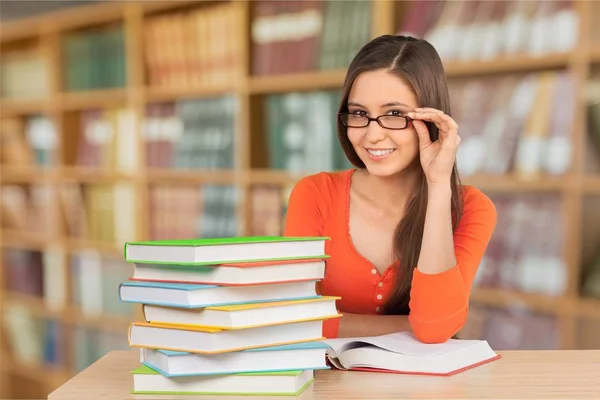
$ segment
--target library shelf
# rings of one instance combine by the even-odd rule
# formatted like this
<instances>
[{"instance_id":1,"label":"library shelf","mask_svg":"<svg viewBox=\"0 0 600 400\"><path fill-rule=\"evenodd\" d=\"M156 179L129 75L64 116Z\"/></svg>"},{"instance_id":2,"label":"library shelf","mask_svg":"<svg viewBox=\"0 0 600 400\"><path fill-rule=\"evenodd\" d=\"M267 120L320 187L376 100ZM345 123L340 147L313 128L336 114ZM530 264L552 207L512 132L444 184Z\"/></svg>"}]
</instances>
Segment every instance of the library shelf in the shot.
<instances>
[{"instance_id":1,"label":"library shelf","mask_svg":"<svg viewBox=\"0 0 600 400\"><path fill-rule=\"evenodd\" d=\"M4 99L0 100L0 109L3 117L31 114L36 114L49 113L55 110L53 103L47 98L18 98L16 99Z\"/></svg>"},{"instance_id":2,"label":"library shelf","mask_svg":"<svg viewBox=\"0 0 600 400\"><path fill-rule=\"evenodd\" d=\"M2 355L2 362L0 362L0 372L9 375L14 374L32 381L36 381L44 383L50 390L59 386L74 376L75 372L53 365L36 362L26 362L15 359L7 355Z\"/></svg>"},{"instance_id":3,"label":"library shelf","mask_svg":"<svg viewBox=\"0 0 600 400\"><path fill-rule=\"evenodd\" d=\"M163 87L149 86L144 89L144 98L146 103L176 101L185 99L202 98L231 94L235 94L239 89L239 85L228 84L219 86L217 85L180 86L173 87L169 86Z\"/></svg>"},{"instance_id":4,"label":"library shelf","mask_svg":"<svg viewBox=\"0 0 600 400\"><path fill-rule=\"evenodd\" d=\"M600 174L597 174L593 175L589 175L584 178L583 183L583 187L584 191L586 194L595 195L600 195Z\"/></svg>"},{"instance_id":5,"label":"library shelf","mask_svg":"<svg viewBox=\"0 0 600 400\"><path fill-rule=\"evenodd\" d=\"M574 298L577 303L577 312L579 316L588 318L600 321L600 298L583 297L578 298Z\"/></svg>"},{"instance_id":6,"label":"library shelf","mask_svg":"<svg viewBox=\"0 0 600 400\"><path fill-rule=\"evenodd\" d=\"M60 180L62 173L61 169L56 167L41 167L22 165L24 166L10 166L0 166L0 181L2 184L15 183L55 183Z\"/></svg>"},{"instance_id":7,"label":"library shelf","mask_svg":"<svg viewBox=\"0 0 600 400\"><path fill-rule=\"evenodd\" d=\"M19 306L26 307L31 314L37 317L59 320L68 325L75 325L107 332L118 333L126 332L132 318L112 315L105 315L99 314L91 315L84 312L75 306L62 305L51 305L45 299L30 295L6 291L3 295L3 307L8 308L8 307Z\"/></svg>"},{"instance_id":8,"label":"library shelf","mask_svg":"<svg viewBox=\"0 0 600 400\"><path fill-rule=\"evenodd\" d=\"M590 61L596 63L600 63L600 44L595 44L590 50Z\"/></svg>"},{"instance_id":9,"label":"library shelf","mask_svg":"<svg viewBox=\"0 0 600 400\"><path fill-rule=\"evenodd\" d=\"M282 93L296 91L308 91L340 88L343 84L346 72L345 69L328 71L329 70L304 72L289 74L257 76L251 76L249 79L249 92L256 95L263 94Z\"/></svg>"},{"instance_id":10,"label":"library shelf","mask_svg":"<svg viewBox=\"0 0 600 400\"><path fill-rule=\"evenodd\" d=\"M58 95L58 102L62 111L76 111L94 108L100 108L121 107L125 105L127 101L127 91L123 88L114 88L112 89L101 89L97 90L63 93Z\"/></svg>"},{"instance_id":11,"label":"library shelf","mask_svg":"<svg viewBox=\"0 0 600 400\"><path fill-rule=\"evenodd\" d=\"M61 245L61 240L57 236L52 237L46 234L32 231L20 231L8 229L2 229L0 232L0 246L4 248L14 248L36 250L42 250L50 246L57 246Z\"/></svg>"},{"instance_id":12,"label":"library shelf","mask_svg":"<svg viewBox=\"0 0 600 400\"><path fill-rule=\"evenodd\" d=\"M78 238L66 237L68 238L63 239L65 246L68 250L68 252L73 253L84 250L94 250L100 252L101 254L105 254L113 256L122 257L123 255L124 243L111 242Z\"/></svg>"},{"instance_id":13,"label":"library shelf","mask_svg":"<svg viewBox=\"0 0 600 400\"><path fill-rule=\"evenodd\" d=\"M552 176L540 178L522 178L516 175L488 175L481 174L461 178L462 185L470 185L486 191L513 193L514 192L558 192L572 188L572 180L567 176ZM295 174L284 171L280 171L268 169L253 169L249 175L250 184L292 185L307 174Z\"/></svg>"},{"instance_id":14,"label":"library shelf","mask_svg":"<svg viewBox=\"0 0 600 400\"><path fill-rule=\"evenodd\" d=\"M76 166L65 166L61 175L61 180L65 182L106 183L114 183L123 181L135 183L143 178L140 172L125 172L117 169Z\"/></svg>"},{"instance_id":15,"label":"library shelf","mask_svg":"<svg viewBox=\"0 0 600 400\"><path fill-rule=\"evenodd\" d=\"M223 185L234 184L238 180L236 171L231 169L215 170L205 170L183 169L172 168L174 169L148 168L146 178L148 182L153 184L156 183L200 184L225 184Z\"/></svg>"},{"instance_id":16,"label":"library shelf","mask_svg":"<svg viewBox=\"0 0 600 400\"><path fill-rule=\"evenodd\" d=\"M537 56L531 56L523 54L515 54L514 56L497 58L486 60L462 61L450 61L445 64L446 75L450 78L458 78L485 75L509 73L523 73L544 70L555 69L559 69L568 67L571 61L575 56L577 52L570 52Z\"/></svg>"},{"instance_id":17,"label":"library shelf","mask_svg":"<svg viewBox=\"0 0 600 400\"><path fill-rule=\"evenodd\" d=\"M135 173L106 168L83 168L63 162L62 148L57 151L59 162L52 168L24 168L2 165L0 169L0 183L48 183L54 185L68 182L89 183L131 183L142 190L136 191L140 216L148 216L149 186L162 184L190 185L219 184L234 185L243 191L241 199L248 199L254 185L290 186L306 175L253 167L251 153L256 147L253 134L263 116L253 112L256 98L270 94L342 88L346 69L319 70L290 74L258 76L248 73L252 50L248 34L251 17L250 2L232 2L243 14L243 44L239 47L244 69L236 79L219 86L158 87L146 83L143 28L147 18L172 10L208 5L215 2L189 1L109 2L87 5L4 23L0 27L0 50L16 47L41 46L51 59L51 93L44 99L1 99L0 106L3 116L23 116L42 113L50 114L58 122L62 147L72 146L75 136L75 120L68 115L89 109L126 106L134 110L140 122L147 104L230 94L238 98L240 111L236 117L236 155L236 167L228 170L189 170L152 168L141 163ZM128 82L126 87L64 93L59 41L62 34L114 22L123 23L129 45L125 46ZM473 77L567 69L571 70L578 82L585 81L589 64L600 62L600 45L590 45L587 38L568 53L533 56L521 54L489 60L449 61L444 64L448 79L464 79ZM478 287L473 289L472 302L500 308L524 307L559 317L559 334L566 339L560 342L567 348L575 346L573 332L566 328L574 317L583 316L600 320L600 299L547 295ZM529 192L568 193L571 204L577 204L582 196L600 194L600 175L586 176L578 167L566 176L540 176L529 179L515 175L497 176L476 175L462 178L463 184L475 186L485 191L516 194ZM73 254L86 249L96 250L103 255L123 256L123 244L4 229L0 233L0 249L21 248L43 251L49 248L58 248L66 254ZM50 314L68 324L110 329L125 334L126 319L105 314L89 317L73 305L67 305L52 314L43 300L8 292L0 286L1 306L8 307L17 303L46 316ZM374 18L371 37L396 29L395 2L372 1ZM5 374L16 372L28 375L31 379L62 383L73 375L72 371L62 370L50 375L44 366L30 367L11 361L10 371L5 365L1 370ZM580 207L562 207L566 220L573 221L565 232L567 247L579 249ZM577 0L577 9L585 29L591 24L588 1ZM238 214L244 214L242 233L249 230L251 212L245 207L252 202L241 200L247 204L238 205ZM579 280L579 256L567 259L571 280ZM149 238L149 224L142 218L135 218L140 240ZM583 148L585 129L578 128L572 136L577 148ZM584 127L585 112L577 112L575 126ZM140 152L144 152L143 134L136 133ZM2 269L0 265L0 281L4 283Z\"/></svg>"},{"instance_id":18,"label":"library shelf","mask_svg":"<svg viewBox=\"0 0 600 400\"><path fill-rule=\"evenodd\" d=\"M562 296L557 296L540 293L529 293L503 288L476 287L472 289L471 302L493 307L502 307L508 309L520 309L531 310L535 312L544 313L555 315L568 314L571 310L570 306L571 302L569 298Z\"/></svg>"}]
</instances>

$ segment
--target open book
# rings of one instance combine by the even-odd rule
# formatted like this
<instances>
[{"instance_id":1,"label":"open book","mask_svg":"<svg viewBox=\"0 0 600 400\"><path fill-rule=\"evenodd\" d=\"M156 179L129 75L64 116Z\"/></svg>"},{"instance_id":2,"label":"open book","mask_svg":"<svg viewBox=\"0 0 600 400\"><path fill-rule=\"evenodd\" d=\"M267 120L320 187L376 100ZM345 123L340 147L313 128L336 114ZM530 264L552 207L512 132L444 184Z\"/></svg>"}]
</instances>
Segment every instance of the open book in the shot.
<instances>
[{"instance_id":1,"label":"open book","mask_svg":"<svg viewBox=\"0 0 600 400\"><path fill-rule=\"evenodd\" d=\"M371 337L330 339L322 341L330 347L327 351L327 358L332 367L345 370L361 370L365 371L433 375L452 375L463 371L500 358L484 340L458 340L452 339L440 344L426 344L421 342L408 332L403 332Z\"/></svg>"}]
</instances>

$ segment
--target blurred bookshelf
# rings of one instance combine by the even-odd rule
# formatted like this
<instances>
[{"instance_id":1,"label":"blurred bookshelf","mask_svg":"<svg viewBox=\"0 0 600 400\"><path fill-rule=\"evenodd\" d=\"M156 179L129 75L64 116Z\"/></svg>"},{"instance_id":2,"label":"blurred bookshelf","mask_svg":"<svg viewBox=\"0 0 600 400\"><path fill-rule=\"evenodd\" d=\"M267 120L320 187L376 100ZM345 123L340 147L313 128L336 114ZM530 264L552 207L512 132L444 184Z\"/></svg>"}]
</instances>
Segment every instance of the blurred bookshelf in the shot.
<instances>
[{"instance_id":1,"label":"blurred bookshelf","mask_svg":"<svg viewBox=\"0 0 600 400\"><path fill-rule=\"evenodd\" d=\"M443 56L450 87L453 116L459 123L462 141L458 159L463 182L479 187L495 201L500 219L474 285L468 323L461 336L486 338L495 349L547 349L600 348L600 28L591 22L600 19L600 3L583 1L540 2L382 1L237 1L101 2L2 23L0 30L1 77L0 162L1 207L0 220L1 398L42 397L110 350L127 348L127 325L141 310L118 302L117 286L132 272L121 255L126 240L245 235L280 235L290 188L301 176L320 171L350 168L336 140L335 113L346 67L356 52L368 39L387 33L409 32L429 39Z\"/></svg>"}]
</instances>

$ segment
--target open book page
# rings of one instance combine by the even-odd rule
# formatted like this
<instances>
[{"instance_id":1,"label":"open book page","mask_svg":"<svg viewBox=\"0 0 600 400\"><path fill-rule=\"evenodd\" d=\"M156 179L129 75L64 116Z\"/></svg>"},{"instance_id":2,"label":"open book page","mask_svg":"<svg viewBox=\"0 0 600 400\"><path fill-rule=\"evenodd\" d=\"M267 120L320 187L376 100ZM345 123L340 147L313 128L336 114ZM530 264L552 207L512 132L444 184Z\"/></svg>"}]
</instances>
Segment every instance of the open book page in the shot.
<instances>
[{"instance_id":1,"label":"open book page","mask_svg":"<svg viewBox=\"0 0 600 400\"><path fill-rule=\"evenodd\" d=\"M480 342L476 340L461 340L451 339L443 343L437 344L427 344L420 342L411 332L399 332L385 335L370 337L342 338L323 340L323 342L331 347L334 352L329 352L334 356L353 348L362 347L371 345L392 352L402 354L427 357L428 356L435 356L471 346Z\"/></svg>"},{"instance_id":2,"label":"open book page","mask_svg":"<svg viewBox=\"0 0 600 400\"><path fill-rule=\"evenodd\" d=\"M362 370L366 369L391 372L421 374L450 375L495 359L499 357L489 346L487 342L482 340L459 340L451 339L441 344L425 344L416 339L412 333L406 332L371 337L362 337L324 340L323 343L331 347L327 349L328 360L333 367L342 370Z\"/></svg>"}]
</instances>

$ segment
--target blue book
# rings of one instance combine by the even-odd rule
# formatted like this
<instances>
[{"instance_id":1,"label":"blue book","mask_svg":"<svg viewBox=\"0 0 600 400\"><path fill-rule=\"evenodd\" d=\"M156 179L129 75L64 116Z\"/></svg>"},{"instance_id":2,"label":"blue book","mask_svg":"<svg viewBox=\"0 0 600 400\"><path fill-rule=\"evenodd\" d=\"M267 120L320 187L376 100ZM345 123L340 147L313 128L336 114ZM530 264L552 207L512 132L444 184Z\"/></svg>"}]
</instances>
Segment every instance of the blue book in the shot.
<instances>
[{"instance_id":1,"label":"blue book","mask_svg":"<svg viewBox=\"0 0 600 400\"><path fill-rule=\"evenodd\" d=\"M125 302L182 308L203 308L207 307L266 302L314 298L318 297L316 290L316 281L309 281L282 283L263 285L231 286L155 282L143 281L127 281L120 284L119 289L119 296L121 301Z\"/></svg>"}]
</instances>

